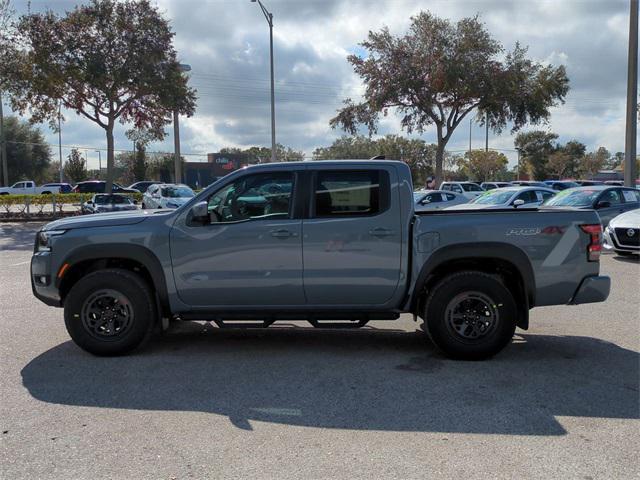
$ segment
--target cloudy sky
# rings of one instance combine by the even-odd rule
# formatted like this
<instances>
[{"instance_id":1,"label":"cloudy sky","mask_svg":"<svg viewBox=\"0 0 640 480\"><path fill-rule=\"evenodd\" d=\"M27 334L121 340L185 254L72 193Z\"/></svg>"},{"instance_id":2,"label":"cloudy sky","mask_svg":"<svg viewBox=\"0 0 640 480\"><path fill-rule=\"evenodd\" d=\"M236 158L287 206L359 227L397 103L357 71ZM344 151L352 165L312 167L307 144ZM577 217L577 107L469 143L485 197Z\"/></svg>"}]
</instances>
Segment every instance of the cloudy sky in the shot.
<instances>
[{"instance_id":1,"label":"cloudy sky","mask_svg":"<svg viewBox=\"0 0 640 480\"><path fill-rule=\"evenodd\" d=\"M370 31L387 25L393 33L401 34L406 31L411 16L423 9L454 21L478 13L491 33L510 51L517 40L529 47L530 56L538 61L566 65L571 87L565 104L554 109L550 123L543 127L559 134L561 142L576 138L587 144L590 150L604 145L612 152L623 150L629 0L266 0L265 4L274 16L274 45L276 88L276 130L278 142L303 151L310 157L315 147L329 145L342 132L331 130L327 123L346 96L357 99L363 88L346 60L348 54L362 51L358 45ZM270 145L269 74L269 47L268 26L257 4L244 0L155 0L175 31L175 45L181 60L192 66L191 83L199 92L196 116L181 121L182 150L191 161L204 160L206 152L214 152L226 146ZM63 128L62 144L86 147L91 167L97 166L97 149L105 149L106 143L102 129L70 112ZM31 11L50 9L62 13L77 3L60 0L31 0ZM468 149L469 124L463 122L447 146L452 152ZM500 136L490 135L490 147L501 149L514 161L513 138L507 131ZM398 118L390 115L381 125L380 134L401 133ZM124 134L128 126L120 126L116 139L116 149L132 149ZM472 129L472 146L477 149L484 145L484 131L474 125ZM170 135L165 142L151 145L150 151L172 151L172 140ZM26 12L27 1L13 0L18 13ZM435 142L435 130L428 130L420 137L429 142ZM57 136L43 127L49 142L57 144Z\"/></svg>"}]
</instances>

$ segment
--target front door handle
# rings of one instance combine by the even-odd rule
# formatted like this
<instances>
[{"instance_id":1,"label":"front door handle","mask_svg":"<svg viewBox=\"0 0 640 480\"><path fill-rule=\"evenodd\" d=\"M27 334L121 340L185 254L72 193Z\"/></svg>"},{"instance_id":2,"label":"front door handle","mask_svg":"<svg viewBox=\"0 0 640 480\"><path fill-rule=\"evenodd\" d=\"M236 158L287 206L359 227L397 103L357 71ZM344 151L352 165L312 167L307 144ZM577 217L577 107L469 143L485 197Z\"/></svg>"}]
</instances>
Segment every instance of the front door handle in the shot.
<instances>
[{"instance_id":1,"label":"front door handle","mask_svg":"<svg viewBox=\"0 0 640 480\"><path fill-rule=\"evenodd\" d=\"M270 233L272 237L284 239L297 236L297 233L284 229L280 229L276 230L272 230Z\"/></svg>"},{"instance_id":2,"label":"front door handle","mask_svg":"<svg viewBox=\"0 0 640 480\"><path fill-rule=\"evenodd\" d=\"M369 235L377 237L383 237L390 236L394 235L394 231L389 229L382 228L378 227L380 228L376 228L369 230Z\"/></svg>"}]
</instances>

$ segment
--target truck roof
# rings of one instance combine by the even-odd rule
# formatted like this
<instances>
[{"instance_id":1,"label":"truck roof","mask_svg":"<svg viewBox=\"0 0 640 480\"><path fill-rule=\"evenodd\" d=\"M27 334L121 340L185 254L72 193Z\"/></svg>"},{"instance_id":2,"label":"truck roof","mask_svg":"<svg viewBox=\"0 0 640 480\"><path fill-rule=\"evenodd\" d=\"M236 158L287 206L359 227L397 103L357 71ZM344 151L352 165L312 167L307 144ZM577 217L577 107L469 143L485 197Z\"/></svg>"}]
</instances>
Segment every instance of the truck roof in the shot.
<instances>
[{"instance_id":1,"label":"truck roof","mask_svg":"<svg viewBox=\"0 0 640 480\"><path fill-rule=\"evenodd\" d=\"M282 162L266 163L251 165L245 168L252 169L257 169L277 167L290 167L316 165L320 165L324 166L329 165L343 166L347 161L349 165L367 166L382 165L392 166L400 164L402 165L406 165L406 163L396 160L380 160L358 159L334 159L332 160L312 160L304 161Z\"/></svg>"}]
</instances>

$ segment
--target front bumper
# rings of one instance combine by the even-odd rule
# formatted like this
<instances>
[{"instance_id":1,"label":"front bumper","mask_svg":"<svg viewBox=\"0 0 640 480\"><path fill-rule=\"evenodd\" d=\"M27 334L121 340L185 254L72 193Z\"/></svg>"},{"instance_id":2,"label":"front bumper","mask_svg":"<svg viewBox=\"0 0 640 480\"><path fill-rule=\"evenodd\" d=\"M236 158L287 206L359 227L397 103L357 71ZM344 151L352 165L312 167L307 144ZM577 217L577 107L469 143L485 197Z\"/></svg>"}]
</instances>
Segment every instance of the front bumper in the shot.
<instances>
[{"instance_id":1,"label":"front bumper","mask_svg":"<svg viewBox=\"0 0 640 480\"><path fill-rule=\"evenodd\" d=\"M50 252L38 252L33 255L31 259L30 274L31 285L34 296L47 305L61 307L61 301L58 289L55 284L55 278L51 271L51 259Z\"/></svg>"},{"instance_id":2,"label":"front bumper","mask_svg":"<svg viewBox=\"0 0 640 480\"><path fill-rule=\"evenodd\" d=\"M610 277L606 276L595 276L589 276L584 278L578 287L572 299L569 303L574 305L581 304L603 302L608 298L610 292L611 282Z\"/></svg>"},{"instance_id":3,"label":"front bumper","mask_svg":"<svg viewBox=\"0 0 640 480\"><path fill-rule=\"evenodd\" d=\"M612 251L618 251L634 253L640 253L640 246L635 246L627 244L621 244L615 233L611 228L607 227L603 233L603 246L605 250Z\"/></svg>"}]
</instances>

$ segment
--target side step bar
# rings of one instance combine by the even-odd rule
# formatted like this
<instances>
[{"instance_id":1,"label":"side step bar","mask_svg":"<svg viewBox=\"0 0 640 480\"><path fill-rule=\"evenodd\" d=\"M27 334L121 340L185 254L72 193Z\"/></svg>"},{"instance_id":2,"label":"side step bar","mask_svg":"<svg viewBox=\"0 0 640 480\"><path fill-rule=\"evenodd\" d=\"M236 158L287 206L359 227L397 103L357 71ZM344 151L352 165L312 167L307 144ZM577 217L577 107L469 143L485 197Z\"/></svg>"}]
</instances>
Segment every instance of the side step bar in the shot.
<instances>
[{"instance_id":1,"label":"side step bar","mask_svg":"<svg viewBox=\"0 0 640 480\"><path fill-rule=\"evenodd\" d=\"M365 314L358 312L326 312L311 314L302 312L270 313L245 312L247 313L229 312L202 313L192 312L186 312L177 315L173 318L186 321L192 320L205 321L212 321L220 328L267 328L277 321L308 321L314 328L327 329L337 329L360 328L366 325L370 320L394 320L400 317L399 312L369 312Z\"/></svg>"}]
</instances>

